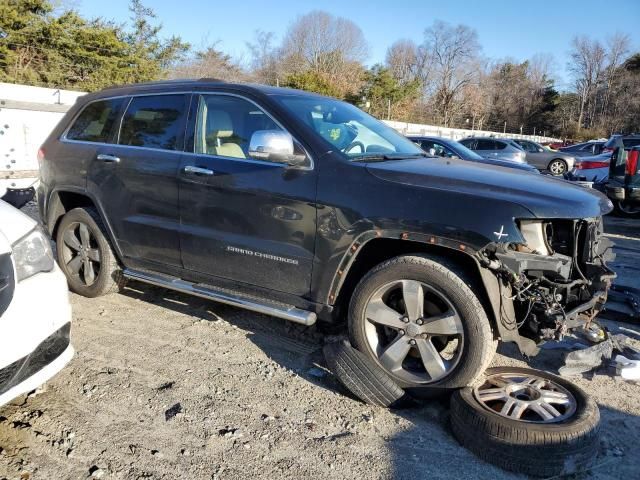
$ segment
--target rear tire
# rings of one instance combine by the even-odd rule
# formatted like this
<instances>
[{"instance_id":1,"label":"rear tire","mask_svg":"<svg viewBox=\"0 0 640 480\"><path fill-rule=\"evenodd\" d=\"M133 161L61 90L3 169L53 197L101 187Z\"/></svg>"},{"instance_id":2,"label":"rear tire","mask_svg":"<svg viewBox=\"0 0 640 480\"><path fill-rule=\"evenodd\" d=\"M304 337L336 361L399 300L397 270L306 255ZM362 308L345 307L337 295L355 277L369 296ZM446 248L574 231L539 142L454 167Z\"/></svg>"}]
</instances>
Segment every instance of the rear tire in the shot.
<instances>
[{"instance_id":1,"label":"rear tire","mask_svg":"<svg viewBox=\"0 0 640 480\"><path fill-rule=\"evenodd\" d=\"M389 260L372 269L358 284L351 298L348 321L351 344L381 367L393 381L411 395L421 398L429 398L468 385L486 369L495 353L497 342L494 337L490 323L470 281L461 267L443 258L423 255L404 255ZM422 304L406 299L409 291L422 292ZM421 311L418 316L410 310ZM375 317L380 314L384 316L381 320Z\"/></svg>"},{"instance_id":2,"label":"rear tire","mask_svg":"<svg viewBox=\"0 0 640 480\"><path fill-rule=\"evenodd\" d=\"M614 202L614 207L616 215L625 218L640 218L640 204L632 206L627 204L622 201L618 200Z\"/></svg>"},{"instance_id":3,"label":"rear tire","mask_svg":"<svg viewBox=\"0 0 640 480\"><path fill-rule=\"evenodd\" d=\"M118 291L124 282L117 259L106 236L106 229L97 211L93 208L85 207L72 209L63 216L58 226L56 237L58 263L66 276L70 290L82 296L93 298Z\"/></svg>"},{"instance_id":4,"label":"rear tire","mask_svg":"<svg viewBox=\"0 0 640 480\"><path fill-rule=\"evenodd\" d=\"M568 165L564 160L560 159L554 159L549 163L548 168L549 172L554 176L561 176L565 174L568 170Z\"/></svg>"}]
</instances>

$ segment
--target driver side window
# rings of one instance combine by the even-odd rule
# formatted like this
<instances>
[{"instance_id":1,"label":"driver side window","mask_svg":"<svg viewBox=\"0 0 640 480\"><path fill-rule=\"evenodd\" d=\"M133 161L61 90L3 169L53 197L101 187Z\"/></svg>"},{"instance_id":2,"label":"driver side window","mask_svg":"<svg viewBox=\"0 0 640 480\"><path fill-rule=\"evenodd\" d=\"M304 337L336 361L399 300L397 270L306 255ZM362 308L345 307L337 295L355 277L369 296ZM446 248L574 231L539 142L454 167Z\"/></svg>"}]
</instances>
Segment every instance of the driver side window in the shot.
<instances>
[{"instance_id":1,"label":"driver side window","mask_svg":"<svg viewBox=\"0 0 640 480\"><path fill-rule=\"evenodd\" d=\"M249 146L251 137L256 131L269 130L283 131L265 112L252 103L242 98L224 95L199 95L195 137L195 153L243 159L249 158Z\"/></svg>"}]
</instances>

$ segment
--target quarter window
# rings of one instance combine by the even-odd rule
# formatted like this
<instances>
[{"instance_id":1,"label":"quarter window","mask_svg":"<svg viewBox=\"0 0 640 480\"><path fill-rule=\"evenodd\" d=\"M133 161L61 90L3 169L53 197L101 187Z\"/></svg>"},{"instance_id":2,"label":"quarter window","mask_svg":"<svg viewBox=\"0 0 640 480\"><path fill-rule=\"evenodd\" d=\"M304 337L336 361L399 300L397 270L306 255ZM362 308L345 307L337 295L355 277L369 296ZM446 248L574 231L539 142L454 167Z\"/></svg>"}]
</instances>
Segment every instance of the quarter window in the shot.
<instances>
[{"instance_id":1,"label":"quarter window","mask_svg":"<svg viewBox=\"0 0 640 480\"><path fill-rule=\"evenodd\" d=\"M495 150L496 148L496 142L492 140L479 139L477 142L476 150Z\"/></svg>"},{"instance_id":2,"label":"quarter window","mask_svg":"<svg viewBox=\"0 0 640 480\"><path fill-rule=\"evenodd\" d=\"M133 97L128 107L123 119L118 143L122 145L135 146L171 150L181 150L184 124L187 108L187 95L157 95Z\"/></svg>"},{"instance_id":3,"label":"quarter window","mask_svg":"<svg viewBox=\"0 0 640 480\"><path fill-rule=\"evenodd\" d=\"M112 131L122 105L125 99L123 98L113 99L93 102L86 106L67 133L66 139L91 142L108 143L110 140Z\"/></svg>"},{"instance_id":4,"label":"quarter window","mask_svg":"<svg viewBox=\"0 0 640 480\"><path fill-rule=\"evenodd\" d=\"M198 112L195 136L195 153L245 159L249 157L248 153L251 137L256 131L267 130L283 130L266 113L252 103L242 98L223 95L200 95L198 103Z\"/></svg>"}]
</instances>

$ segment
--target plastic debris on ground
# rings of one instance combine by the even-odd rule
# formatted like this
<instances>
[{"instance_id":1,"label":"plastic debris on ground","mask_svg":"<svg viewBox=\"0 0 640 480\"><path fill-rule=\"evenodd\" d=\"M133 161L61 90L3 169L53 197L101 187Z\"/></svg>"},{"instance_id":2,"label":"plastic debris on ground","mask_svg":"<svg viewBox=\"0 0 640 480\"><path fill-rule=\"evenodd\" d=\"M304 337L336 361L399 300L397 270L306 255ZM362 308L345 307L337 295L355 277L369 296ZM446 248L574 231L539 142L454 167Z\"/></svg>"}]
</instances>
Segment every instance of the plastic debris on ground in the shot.
<instances>
[{"instance_id":1,"label":"plastic debris on ground","mask_svg":"<svg viewBox=\"0 0 640 480\"><path fill-rule=\"evenodd\" d=\"M603 365L611 365L616 367L616 373L626 380L633 380L640 379L640 350L631 346L630 338L625 335L618 334L609 336L606 340L586 348L572 351L567 354L565 358L565 363L559 370L560 375L566 377L578 375L588 372ZM614 351L620 353L614 359L613 355Z\"/></svg>"}]
</instances>

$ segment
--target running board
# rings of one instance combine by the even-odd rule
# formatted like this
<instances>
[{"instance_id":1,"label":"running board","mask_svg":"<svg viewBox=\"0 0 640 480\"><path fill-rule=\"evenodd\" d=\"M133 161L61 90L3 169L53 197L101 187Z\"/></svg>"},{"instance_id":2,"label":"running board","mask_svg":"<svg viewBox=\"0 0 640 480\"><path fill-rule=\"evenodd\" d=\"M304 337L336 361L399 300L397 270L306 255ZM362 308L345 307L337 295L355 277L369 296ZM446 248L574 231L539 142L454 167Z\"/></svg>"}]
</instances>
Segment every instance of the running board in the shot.
<instances>
[{"instance_id":1,"label":"running board","mask_svg":"<svg viewBox=\"0 0 640 480\"><path fill-rule=\"evenodd\" d=\"M315 313L299 309L291 305L283 304L255 298L250 298L234 292L217 290L211 286L189 282L178 278L150 272L129 269L125 269L123 273L124 277L130 279L177 291L221 303L272 316L308 326L315 324L317 317Z\"/></svg>"}]
</instances>

